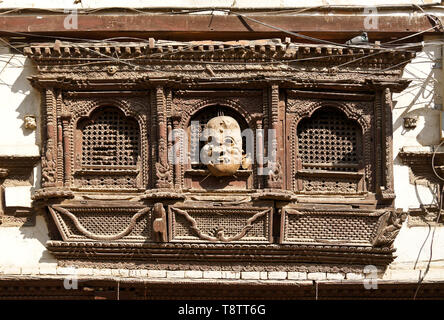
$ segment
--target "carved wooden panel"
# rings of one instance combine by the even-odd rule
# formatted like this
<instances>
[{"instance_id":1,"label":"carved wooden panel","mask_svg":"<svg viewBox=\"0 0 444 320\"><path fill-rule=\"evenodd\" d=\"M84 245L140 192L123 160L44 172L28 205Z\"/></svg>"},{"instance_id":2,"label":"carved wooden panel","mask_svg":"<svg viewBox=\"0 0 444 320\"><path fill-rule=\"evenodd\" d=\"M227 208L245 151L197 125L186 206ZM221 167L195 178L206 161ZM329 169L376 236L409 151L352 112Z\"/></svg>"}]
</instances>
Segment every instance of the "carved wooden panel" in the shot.
<instances>
[{"instance_id":1,"label":"carved wooden panel","mask_svg":"<svg viewBox=\"0 0 444 320\"><path fill-rule=\"evenodd\" d=\"M362 193L372 188L373 157L372 134L373 130L371 117L373 107L371 103L365 101L345 102L311 99L297 99L291 98L288 102L287 110L288 114L287 128L292 150L287 156L290 166L289 171L292 177L289 184L294 191L302 193L335 194L342 195Z\"/></svg>"},{"instance_id":2,"label":"carved wooden panel","mask_svg":"<svg viewBox=\"0 0 444 320\"><path fill-rule=\"evenodd\" d=\"M299 268L295 264L365 263L386 264L393 260L391 243L400 227L400 216L393 211L391 91L403 91L409 82L400 79L407 55L386 51L377 53L380 60L376 65L367 58L359 61L362 73L351 63L339 69L334 66L347 62L352 54L370 54L370 49L344 49L317 45L289 43L283 44L265 40L249 42L247 47L232 42L188 47L150 39L150 43L98 43L81 45L62 42L34 45L24 51L38 64L38 74L31 77L32 84L40 90L42 98L42 187L33 197L40 206L49 208L61 237L55 232L48 246L58 258L87 263L143 262L155 268L176 268L175 262L184 265L210 263L203 268L218 268L222 259L233 266L252 267ZM189 139L191 132L200 132L205 122L217 115L220 109L237 121L241 129L253 129L255 151L262 151L249 167L234 172L231 176L218 176L194 160L197 152L192 146L202 146L197 137ZM325 203L357 204L360 209L326 210L293 207L309 201L317 208L324 208ZM131 65L108 59L109 53L131 59ZM188 137L174 141L168 137L176 130L189 133ZM312 62L320 53L331 57L321 62ZM273 211L283 207L281 225ZM301 60L297 69L284 63L297 59ZM201 120L200 128L191 128L192 119ZM270 137L269 129L275 130L276 136ZM207 65L210 60L218 63Z\"/></svg>"},{"instance_id":3,"label":"carved wooden panel","mask_svg":"<svg viewBox=\"0 0 444 320\"><path fill-rule=\"evenodd\" d=\"M111 188L130 189L136 189L140 184L137 180L141 167L140 158L140 130L136 120L131 118L127 118L120 110L114 107L105 107L99 109L89 118L78 124L76 132L76 149L75 186L81 189L107 189Z\"/></svg>"},{"instance_id":4,"label":"carved wooden panel","mask_svg":"<svg viewBox=\"0 0 444 320\"><path fill-rule=\"evenodd\" d=\"M362 159L362 137L359 126L354 122L347 119L336 109L325 108L314 113L312 117L303 119L298 126L298 155L302 162L303 168L308 168L321 170L342 171L357 171L359 163Z\"/></svg>"},{"instance_id":5,"label":"carved wooden panel","mask_svg":"<svg viewBox=\"0 0 444 320\"><path fill-rule=\"evenodd\" d=\"M169 235L172 242L192 242L235 243L272 243L272 217L273 209L270 207L202 207L170 206L169 211L170 231Z\"/></svg>"},{"instance_id":6,"label":"carved wooden panel","mask_svg":"<svg viewBox=\"0 0 444 320\"><path fill-rule=\"evenodd\" d=\"M121 242L144 242L152 240L153 235L152 226L153 221L152 210L150 207L131 206L114 206L110 204L106 205L101 204L97 206L91 205L86 206L78 205L53 205L48 208L64 241L97 241L112 242L116 241Z\"/></svg>"},{"instance_id":7,"label":"carved wooden panel","mask_svg":"<svg viewBox=\"0 0 444 320\"><path fill-rule=\"evenodd\" d=\"M103 94L92 93L87 97L88 93L69 92L64 95L64 104L65 112L73 115L63 128L66 137L63 141L65 161L59 165L65 172L65 184L71 184L72 189L92 191L114 191L118 190L131 191L144 190L149 184L149 171L150 166L148 149L149 145L149 93L126 93L118 98L115 93Z\"/></svg>"},{"instance_id":8,"label":"carved wooden panel","mask_svg":"<svg viewBox=\"0 0 444 320\"><path fill-rule=\"evenodd\" d=\"M346 210L324 209L313 210L301 208L302 209L284 208L282 212L281 222L282 226L280 242L286 244L317 244L358 245L371 246L378 235L378 230L382 222L381 218L386 211Z\"/></svg>"}]
</instances>

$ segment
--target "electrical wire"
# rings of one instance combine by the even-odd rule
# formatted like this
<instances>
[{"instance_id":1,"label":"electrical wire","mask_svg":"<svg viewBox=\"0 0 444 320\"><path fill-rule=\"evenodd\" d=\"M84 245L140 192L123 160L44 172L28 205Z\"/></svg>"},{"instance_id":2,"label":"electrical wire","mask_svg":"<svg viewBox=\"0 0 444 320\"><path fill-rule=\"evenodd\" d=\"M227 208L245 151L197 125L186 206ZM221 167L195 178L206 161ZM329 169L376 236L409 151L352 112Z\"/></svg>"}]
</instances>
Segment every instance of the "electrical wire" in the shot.
<instances>
[{"instance_id":1,"label":"electrical wire","mask_svg":"<svg viewBox=\"0 0 444 320\"><path fill-rule=\"evenodd\" d=\"M433 253L433 246L435 233L437 225L440 221L443 202L444 188L444 184L440 183L442 184L439 203L438 207L438 211L435 225L434 225L431 238L430 249L430 253L426 268L423 275L419 278L413 299L416 299L418 293L421 285L425 278L429 270L432 261ZM435 166L435 157L437 152L442 145L444 145L444 141L443 140L433 152L431 164L433 172L439 180L444 181L444 178L439 175L436 171ZM430 233L430 225L429 227L429 231L420 249L418 256L419 257L422 250L429 237ZM414 267L416 267L416 262Z\"/></svg>"}]
</instances>

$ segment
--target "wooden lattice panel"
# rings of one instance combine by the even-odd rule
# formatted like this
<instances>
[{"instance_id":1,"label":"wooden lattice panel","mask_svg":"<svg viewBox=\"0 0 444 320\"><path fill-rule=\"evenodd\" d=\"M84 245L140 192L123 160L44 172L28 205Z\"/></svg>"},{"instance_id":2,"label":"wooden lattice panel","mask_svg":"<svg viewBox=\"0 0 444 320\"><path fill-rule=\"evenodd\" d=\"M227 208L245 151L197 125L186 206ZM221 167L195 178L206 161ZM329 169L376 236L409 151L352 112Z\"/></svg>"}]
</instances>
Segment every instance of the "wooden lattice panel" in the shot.
<instances>
[{"instance_id":1,"label":"wooden lattice panel","mask_svg":"<svg viewBox=\"0 0 444 320\"><path fill-rule=\"evenodd\" d=\"M310 118L303 119L298 126L298 157L303 161L303 167L309 167L313 169L318 169L340 171L357 171L356 166L360 159L360 154L359 146L361 142L360 130L358 125L353 121L348 119L340 111L330 108L325 108L318 111ZM331 163L331 167L322 166L316 167L308 164L326 164Z\"/></svg>"},{"instance_id":2,"label":"wooden lattice panel","mask_svg":"<svg viewBox=\"0 0 444 320\"><path fill-rule=\"evenodd\" d=\"M290 244L331 244L371 246L378 233L381 222L380 216L385 212L356 210L355 211L341 210L318 210L296 209L283 209L282 218L281 243Z\"/></svg>"},{"instance_id":3,"label":"wooden lattice panel","mask_svg":"<svg viewBox=\"0 0 444 320\"><path fill-rule=\"evenodd\" d=\"M86 124L82 131L82 166L136 166L139 152L139 130L137 122L135 120L127 118L115 108L105 108L94 119Z\"/></svg>"},{"instance_id":4,"label":"wooden lattice panel","mask_svg":"<svg viewBox=\"0 0 444 320\"><path fill-rule=\"evenodd\" d=\"M116 241L143 242L152 239L152 223L151 208L137 207L85 207L65 206L53 205L49 210L55 221L60 233L65 241Z\"/></svg>"},{"instance_id":5,"label":"wooden lattice panel","mask_svg":"<svg viewBox=\"0 0 444 320\"><path fill-rule=\"evenodd\" d=\"M209 242L262 243L272 243L272 238L271 228L272 226L272 208L262 207L231 207L217 208L175 207L169 206L169 212L170 230L169 235L171 241L184 242Z\"/></svg>"},{"instance_id":6,"label":"wooden lattice panel","mask_svg":"<svg viewBox=\"0 0 444 320\"><path fill-rule=\"evenodd\" d=\"M85 119L79 126L79 135L78 148L81 153L81 161L77 164L78 169L75 173L75 184L77 188L89 190L123 189L130 190L137 189L138 185L137 177L139 173L140 143L139 127L137 122L134 118L126 117L119 109L112 107L106 107L100 109L92 115L89 119Z\"/></svg>"}]
</instances>

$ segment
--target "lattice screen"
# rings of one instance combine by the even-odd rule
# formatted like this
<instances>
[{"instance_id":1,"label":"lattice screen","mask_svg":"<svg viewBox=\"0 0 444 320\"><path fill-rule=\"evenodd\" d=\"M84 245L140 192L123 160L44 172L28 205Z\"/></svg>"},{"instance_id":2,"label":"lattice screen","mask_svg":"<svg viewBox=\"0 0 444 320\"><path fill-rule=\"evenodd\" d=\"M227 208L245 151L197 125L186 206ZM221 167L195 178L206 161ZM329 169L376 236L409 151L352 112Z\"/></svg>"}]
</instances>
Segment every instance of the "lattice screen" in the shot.
<instances>
[{"instance_id":1,"label":"lattice screen","mask_svg":"<svg viewBox=\"0 0 444 320\"><path fill-rule=\"evenodd\" d=\"M361 158L361 133L359 125L352 120L347 119L343 113L333 108L322 108L314 113L312 117L301 120L297 130L298 140L298 156L302 161L304 168L328 170L341 171L357 171L359 162Z\"/></svg>"},{"instance_id":2,"label":"lattice screen","mask_svg":"<svg viewBox=\"0 0 444 320\"><path fill-rule=\"evenodd\" d=\"M139 153L139 128L137 122L130 118L125 117L118 109L109 107L103 109L90 120L84 127L82 131L82 166L136 166Z\"/></svg>"}]
</instances>

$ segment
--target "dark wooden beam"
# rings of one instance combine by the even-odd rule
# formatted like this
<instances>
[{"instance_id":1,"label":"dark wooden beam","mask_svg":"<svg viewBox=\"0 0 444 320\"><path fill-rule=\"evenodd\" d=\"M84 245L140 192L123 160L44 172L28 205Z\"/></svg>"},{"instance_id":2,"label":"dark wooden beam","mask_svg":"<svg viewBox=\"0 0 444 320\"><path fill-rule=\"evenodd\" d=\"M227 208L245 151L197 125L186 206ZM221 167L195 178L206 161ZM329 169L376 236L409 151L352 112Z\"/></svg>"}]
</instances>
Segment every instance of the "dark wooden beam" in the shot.
<instances>
[{"instance_id":1,"label":"dark wooden beam","mask_svg":"<svg viewBox=\"0 0 444 320\"><path fill-rule=\"evenodd\" d=\"M365 289L363 281L344 280L340 281L261 281L263 282L244 280L202 280L196 281L190 280L176 281L164 279L151 280L147 279L119 279L115 278L103 279L88 277L78 279L77 288L68 290L64 288L66 278L59 276L50 277L10 276L1 276L0 281L0 300L39 300L52 299L61 300L65 299L76 300L94 299L123 300L143 299L148 300L197 300L201 299L236 300L265 300L328 299L401 299L412 300L418 288L417 299L444 299L444 281L425 281L418 287L417 281L409 281L377 280L377 288Z\"/></svg>"},{"instance_id":2,"label":"dark wooden beam","mask_svg":"<svg viewBox=\"0 0 444 320\"><path fill-rule=\"evenodd\" d=\"M101 39L119 36L138 37L151 37L164 39L187 40L211 39L215 40L277 38L289 37L287 33L250 20L250 18L282 29L314 37L341 41L345 40L365 30L364 23L365 16L328 16L250 15L245 18L232 15L173 15L169 14L161 15L117 14L78 14L78 29L65 29L64 24L67 15L54 14L50 15L46 14L38 15L0 15L0 36L10 36L16 33L25 33L35 36L39 35L96 39ZM368 30L371 41L401 37L432 28L432 23L426 16L380 16L377 30ZM439 34L439 31L432 30L427 34ZM300 39L290 36L295 41Z\"/></svg>"}]
</instances>

